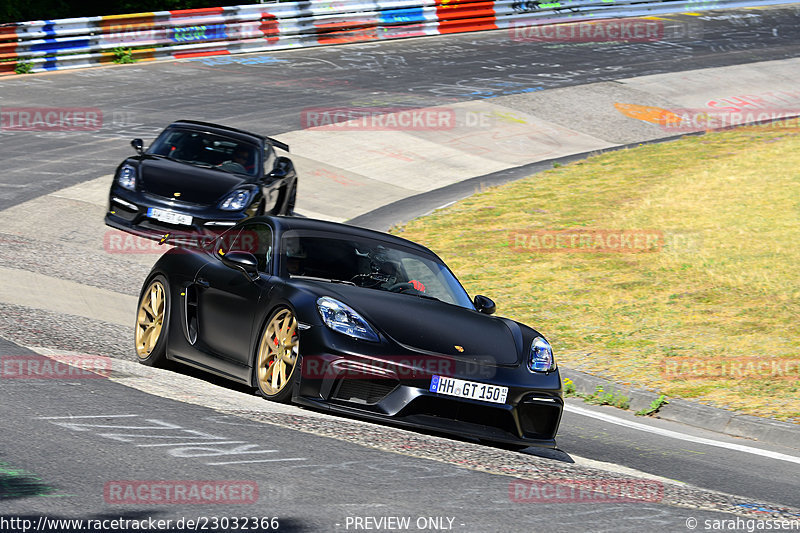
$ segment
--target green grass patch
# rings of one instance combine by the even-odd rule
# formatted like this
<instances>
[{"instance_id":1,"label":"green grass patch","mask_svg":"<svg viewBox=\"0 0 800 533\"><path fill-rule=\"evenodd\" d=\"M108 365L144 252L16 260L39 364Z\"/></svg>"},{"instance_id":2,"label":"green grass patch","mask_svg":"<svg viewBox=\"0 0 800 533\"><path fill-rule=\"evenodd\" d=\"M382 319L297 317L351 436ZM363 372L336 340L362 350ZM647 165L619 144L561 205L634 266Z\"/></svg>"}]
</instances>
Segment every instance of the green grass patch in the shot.
<instances>
[{"instance_id":1,"label":"green grass patch","mask_svg":"<svg viewBox=\"0 0 800 533\"><path fill-rule=\"evenodd\" d=\"M136 61L133 57L133 52L131 48L117 47L113 49L113 53L114 57L113 62L119 64L131 64Z\"/></svg>"},{"instance_id":2,"label":"green grass patch","mask_svg":"<svg viewBox=\"0 0 800 533\"><path fill-rule=\"evenodd\" d=\"M652 400L648 407L638 411L635 414L639 416L648 416L657 413L661 407L669 403L664 395L660 395L657 399Z\"/></svg>"},{"instance_id":3,"label":"green grass patch","mask_svg":"<svg viewBox=\"0 0 800 533\"><path fill-rule=\"evenodd\" d=\"M18 61L15 67L15 74L27 74L32 72L33 68L33 63L24 61Z\"/></svg>"},{"instance_id":4,"label":"green grass patch","mask_svg":"<svg viewBox=\"0 0 800 533\"><path fill-rule=\"evenodd\" d=\"M777 379L736 375L678 378L663 371L670 358L687 358L700 363L730 358L756 358L787 363L800 359L800 136L796 130L776 126L743 128L598 155L478 194L392 231L431 247L445 259L471 294L484 293L497 301L498 313L534 326L549 338L561 363L613 379L657 390L669 397L683 397L751 414L800 422L800 369ZM515 250L514 232L577 230L592 231L652 230L663 236L658 247L631 253L543 252L536 249Z\"/></svg>"}]
</instances>

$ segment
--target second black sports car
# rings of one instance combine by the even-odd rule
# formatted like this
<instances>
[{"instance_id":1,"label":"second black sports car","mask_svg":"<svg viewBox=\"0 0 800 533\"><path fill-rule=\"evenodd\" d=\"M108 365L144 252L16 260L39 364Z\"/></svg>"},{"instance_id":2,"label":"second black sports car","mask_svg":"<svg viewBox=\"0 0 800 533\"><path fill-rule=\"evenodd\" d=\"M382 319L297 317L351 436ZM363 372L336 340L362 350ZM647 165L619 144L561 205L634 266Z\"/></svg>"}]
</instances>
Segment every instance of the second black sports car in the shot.
<instances>
[{"instance_id":1,"label":"second black sports car","mask_svg":"<svg viewBox=\"0 0 800 533\"><path fill-rule=\"evenodd\" d=\"M265 214L285 215L293 213L297 187L297 177L292 161L275 153L274 146L288 152L288 146L273 139L236 129L197 121L181 120L168 126L145 152L141 138L131 142L139 155L127 159L118 167L110 189L109 206L104 222L109 226L146 237L159 238L166 233L199 234L219 233L250 217Z\"/></svg>"},{"instance_id":2,"label":"second black sports car","mask_svg":"<svg viewBox=\"0 0 800 533\"><path fill-rule=\"evenodd\" d=\"M294 217L257 217L243 222L218 238L213 252L174 247L157 261L141 290L135 332L136 351L140 361L151 366L170 359L255 387L267 398L436 430L518 446L553 446L563 407L560 376L548 341L534 329L511 320L492 316L496 305L484 295L471 299L446 265L429 249L398 237L341 224Z\"/></svg>"}]
</instances>

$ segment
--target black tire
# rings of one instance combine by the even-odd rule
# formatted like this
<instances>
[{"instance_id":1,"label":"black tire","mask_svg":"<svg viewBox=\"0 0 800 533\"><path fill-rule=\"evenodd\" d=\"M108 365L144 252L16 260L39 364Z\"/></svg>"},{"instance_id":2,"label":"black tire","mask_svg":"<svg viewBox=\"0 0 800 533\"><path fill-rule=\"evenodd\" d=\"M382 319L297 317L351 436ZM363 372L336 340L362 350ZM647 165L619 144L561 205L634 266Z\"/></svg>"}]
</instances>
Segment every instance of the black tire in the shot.
<instances>
[{"instance_id":1,"label":"black tire","mask_svg":"<svg viewBox=\"0 0 800 533\"><path fill-rule=\"evenodd\" d=\"M166 351L169 321L171 306L171 300L168 282L163 275L158 274L150 278L144 285L138 301L134 340L135 349L139 362L147 366L162 367L166 365Z\"/></svg>"},{"instance_id":2,"label":"black tire","mask_svg":"<svg viewBox=\"0 0 800 533\"><path fill-rule=\"evenodd\" d=\"M253 380L259 394L266 399L277 402L288 403L291 399L295 382L299 379L300 371L297 367L300 360L299 345L299 340L297 336L297 320L292 310L284 307L274 311L266 322L262 330L256 350L253 368L254 375Z\"/></svg>"}]
</instances>

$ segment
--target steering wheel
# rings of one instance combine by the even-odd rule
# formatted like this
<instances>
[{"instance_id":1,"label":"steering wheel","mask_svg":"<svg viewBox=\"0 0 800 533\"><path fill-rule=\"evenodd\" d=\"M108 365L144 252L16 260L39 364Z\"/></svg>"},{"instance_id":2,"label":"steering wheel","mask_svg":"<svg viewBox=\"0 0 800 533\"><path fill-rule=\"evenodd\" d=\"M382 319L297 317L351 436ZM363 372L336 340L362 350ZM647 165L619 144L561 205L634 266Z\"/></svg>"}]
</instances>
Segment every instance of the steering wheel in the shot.
<instances>
[{"instance_id":1,"label":"steering wheel","mask_svg":"<svg viewBox=\"0 0 800 533\"><path fill-rule=\"evenodd\" d=\"M413 290L417 290L412 283L406 282L402 282L400 283L396 283L388 287L387 290L393 292L401 292L409 289Z\"/></svg>"},{"instance_id":2,"label":"steering wheel","mask_svg":"<svg viewBox=\"0 0 800 533\"><path fill-rule=\"evenodd\" d=\"M244 173L248 172L242 164L235 161L230 160L219 164L216 166L222 170L233 172Z\"/></svg>"}]
</instances>

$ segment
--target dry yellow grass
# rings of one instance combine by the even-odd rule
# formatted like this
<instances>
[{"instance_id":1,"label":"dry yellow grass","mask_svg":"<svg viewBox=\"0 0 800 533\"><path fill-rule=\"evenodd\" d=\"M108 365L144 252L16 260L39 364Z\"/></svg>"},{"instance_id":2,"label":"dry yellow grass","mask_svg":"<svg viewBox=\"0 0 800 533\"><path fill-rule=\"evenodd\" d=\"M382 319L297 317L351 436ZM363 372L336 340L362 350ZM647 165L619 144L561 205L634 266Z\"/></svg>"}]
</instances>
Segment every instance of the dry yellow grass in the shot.
<instances>
[{"instance_id":1,"label":"dry yellow grass","mask_svg":"<svg viewBox=\"0 0 800 533\"><path fill-rule=\"evenodd\" d=\"M791 364L800 360L800 136L795 130L761 127L712 134L600 155L475 195L393 231L433 249L445 259L471 294L482 293L496 299L499 314L533 325L549 338L562 364L623 382L751 414L800 422L800 368ZM609 230L656 230L662 232L665 245L650 253L560 253L513 252L510 237L512 231L559 230L573 228ZM742 357L789 364L790 376L755 375L683 379L664 373L665 361L687 361L700 362Z\"/></svg>"}]
</instances>

